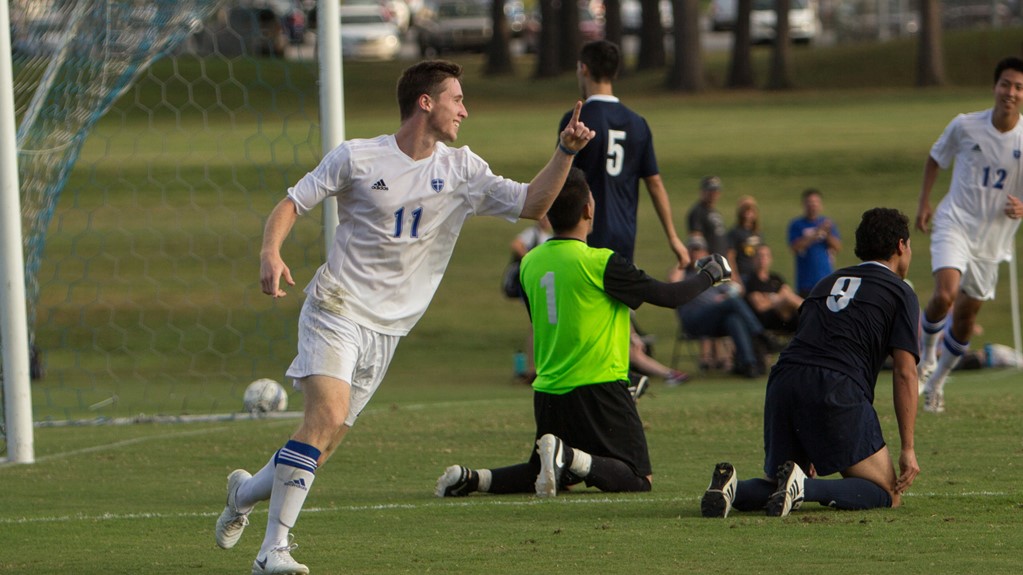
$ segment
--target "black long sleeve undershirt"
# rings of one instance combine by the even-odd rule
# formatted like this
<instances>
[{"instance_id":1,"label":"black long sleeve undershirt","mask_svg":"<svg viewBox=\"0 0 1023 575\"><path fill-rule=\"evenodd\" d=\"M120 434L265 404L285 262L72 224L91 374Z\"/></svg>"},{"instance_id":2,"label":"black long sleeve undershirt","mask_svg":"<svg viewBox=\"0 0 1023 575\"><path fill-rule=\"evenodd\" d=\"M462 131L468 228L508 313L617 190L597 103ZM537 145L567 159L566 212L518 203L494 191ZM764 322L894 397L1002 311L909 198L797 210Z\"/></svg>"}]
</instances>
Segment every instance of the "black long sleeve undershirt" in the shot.
<instances>
[{"instance_id":1,"label":"black long sleeve undershirt","mask_svg":"<svg viewBox=\"0 0 1023 575\"><path fill-rule=\"evenodd\" d=\"M643 303L648 303L662 307L673 308L686 303L714 284L709 273L703 272L693 275L679 282L664 282L654 279L625 258L615 253L609 259L604 271L604 291L624 303L632 309L636 309Z\"/></svg>"}]
</instances>

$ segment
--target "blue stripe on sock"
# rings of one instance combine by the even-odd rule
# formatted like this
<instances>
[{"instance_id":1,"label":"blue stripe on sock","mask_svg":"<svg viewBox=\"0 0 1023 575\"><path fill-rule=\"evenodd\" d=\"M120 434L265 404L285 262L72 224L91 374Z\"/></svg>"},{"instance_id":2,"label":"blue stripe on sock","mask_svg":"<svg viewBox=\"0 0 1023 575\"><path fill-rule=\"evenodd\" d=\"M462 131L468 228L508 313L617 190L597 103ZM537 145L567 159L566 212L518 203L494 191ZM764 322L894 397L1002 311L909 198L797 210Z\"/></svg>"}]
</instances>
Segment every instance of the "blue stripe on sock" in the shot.
<instances>
[{"instance_id":1,"label":"blue stripe on sock","mask_svg":"<svg viewBox=\"0 0 1023 575\"><path fill-rule=\"evenodd\" d=\"M947 321L947 316L944 316L939 320L935 322L931 322L926 318L926 314L921 314L920 317L921 326L924 332L928 334L936 334L940 332L945 328Z\"/></svg>"},{"instance_id":2,"label":"blue stripe on sock","mask_svg":"<svg viewBox=\"0 0 1023 575\"><path fill-rule=\"evenodd\" d=\"M275 457L274 465L283 464L305 470L315 474L317 467L317 461L321 453L321 451L310 445L293 440L289 440L285 446L278 451Z\"/></svg>"},{"instance_id":3,"label":"blue stripe on sock","mask_svg":"<svg viewBox=\"0 0 1023 575\"><path fill-rule=\"evenodd\" d=\"M951 333L951 322L943 335L942 342L946 351L956 356L962 356L969 350L969 341L963 342L958 341Z\"/></svg>"}]
</instances>

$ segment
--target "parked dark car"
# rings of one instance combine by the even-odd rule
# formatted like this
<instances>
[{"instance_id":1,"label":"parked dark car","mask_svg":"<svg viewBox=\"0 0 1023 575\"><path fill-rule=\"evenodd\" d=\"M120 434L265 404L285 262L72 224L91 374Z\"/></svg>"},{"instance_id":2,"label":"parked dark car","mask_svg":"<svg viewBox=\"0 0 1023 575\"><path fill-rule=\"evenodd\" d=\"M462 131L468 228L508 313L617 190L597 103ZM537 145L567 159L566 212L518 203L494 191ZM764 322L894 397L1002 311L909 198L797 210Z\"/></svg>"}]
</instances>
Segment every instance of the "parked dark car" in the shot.
<instances>
[{"instance_id":1,"label":"parked dark car","mask_svg":"<svg viewBox=\"0 0 1023 575\"><path fill-rule=\"evenodd\" d=\"M420 52L423 57L431 57L448 51L483 51L492 37L491 2L480 0L440 0L421 9L417 16L416 23Z\"/></svg>"}]
</instances>

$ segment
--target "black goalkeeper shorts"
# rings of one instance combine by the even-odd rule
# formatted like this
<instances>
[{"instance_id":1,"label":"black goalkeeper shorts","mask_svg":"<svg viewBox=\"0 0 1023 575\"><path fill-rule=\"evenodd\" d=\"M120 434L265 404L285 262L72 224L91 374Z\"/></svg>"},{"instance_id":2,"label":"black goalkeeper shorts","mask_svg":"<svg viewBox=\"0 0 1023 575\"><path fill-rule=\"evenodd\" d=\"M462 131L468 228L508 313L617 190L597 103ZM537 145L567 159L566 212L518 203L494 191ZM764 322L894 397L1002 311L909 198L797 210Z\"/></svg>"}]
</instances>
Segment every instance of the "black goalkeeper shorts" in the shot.
<instances>
[{"instance_id":1,"label":"black goalkeeper shorts","mask_svg":"<svg viewBox=\"0 0 1023 575\"><path fill-rule=\"evenodd\" d=\"M555 435L570 447L577 448L592 455L618 459L630 467L637 476L644 477L652 473L644 429L634 401L625 382L611 382L581 386L563 395L534 391L534 413L536 424L536 440L548 433ZM534 448L530 462L539 465L539 456Z\"/></svg>"}]
</instances>

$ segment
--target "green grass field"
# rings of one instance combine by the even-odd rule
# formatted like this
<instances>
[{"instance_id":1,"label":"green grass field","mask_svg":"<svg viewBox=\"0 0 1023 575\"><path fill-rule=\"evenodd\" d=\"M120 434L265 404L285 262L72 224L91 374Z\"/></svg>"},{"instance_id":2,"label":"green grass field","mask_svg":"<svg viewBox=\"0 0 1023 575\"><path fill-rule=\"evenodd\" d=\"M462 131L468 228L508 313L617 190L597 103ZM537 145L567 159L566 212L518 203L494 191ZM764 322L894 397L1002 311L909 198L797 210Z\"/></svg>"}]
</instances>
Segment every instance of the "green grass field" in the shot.
<instances>
[{"instance_id":1,"label":"green grass field","mask_svg":"<svg viewBox=\"0 0 1023 575\"><path fill-rule=\"evenodd\" d=\"M949 412L918 419L917 448L922 471L901 509L843 513L810 504L784 520L737 512L724 521L699 517L699 499L717 460L730 459L743 477L759 473L762 381L703 380L671 390L659 389L640 402L655 468L654 490L648 494L608 495L586 489L543 502L530 496L486 496L440 500L431 495L435 479L447 465L500 466L525 459L532 435L530 391L495 382L459 381L446 384L393 376L332 461L322 469L296 530L297 557L317 573L471 573L525 574L546 572L747 574L812 571L840 574L1018 573L1021 501L1019 376L1004 371L957 376L948 387ZM210 424L44 429L38 434L39 460L35 465L0 468L5 492L0 531L6 535L0 573L246 573L262 537L266 506L259 506L241 543L229 552L216 548L212 527L222 506L225 476L238 465L256 469L293 428L293 420ZM889 378L882 374L877 403L887 435L896 438ZM452 368L449 380L461 380L460 370Z\"/></svg>"},{"instance_id":2,"label":"green grass field","mask_svg":"<svg viewBox=\"0 0 1023 575\"><path fill-rule=\"evenodd\" d=\"M384 385L346 443L321 473L297 528L298 558L318 573L532 573L556 571L747 574L818 570L830 573L1019 573L1022 437L1018 406L1023 376L1014 371L962 372L949 383L946 415L920 415L916 446L923 471L901 510L838 512L812 506L783 521L743 513L719 522L699 518L698 501L716 461L731 460L744 477L760 473L763 382L710 375L677 389L655 388L641 403L655 470L654 491L645 495L606 495L586 490L548 501L512 496L440 500L432 496L434 479L451 463L490 468L525 459L532 434L531 393L511 380L512 357L528 326L520 303L501 299L498 286L511 240L522 226L480 218L467 223L444 281L424 319L401 345ZM315 101L297 96L278 101L286 121L263 127L259 139L248 135L267 121L259 100L209 136L135 140L108 129L116 125L178 124L176 115L152 106L161 93L179 94L152 80L129 96L156 111L149 115L117 109L82 151L82 163L94 166L71 177L77 192L62 199L48 238L39 332L52 374L33 388L37 420L157 413L222 413L240 408L243 385L256 376L281 375L291 358L301 288L323 258L317 217L304 220L284 253L299 284L287 299L272 305L256 287L262 219L286 186L316 163ZM696 96L662 92L663 73L631 73L615 85L620 96L650 121L680 233L701 176L718 173L725 183L720 208L730 222L739 195L755 195L779 272L792 279L792 259L782 247L786 222L800 212L799 192L817 186L846 243L838 265L854 264L852 233L863 210L878 205L897 207L913 218L924 160L931 144L954 114L990 107L990 70L996 57L1019 50L1019 29L984 35L948 35L949 75L956 85L936 91L911 89L913 46L908 44L797 51L794 60L798 90L784 93L710 91ZM0 573L246 573L261 538L266 506L257 508L250 531L234 551L217 550L212 534L227 475L234 467L259 468L296 425L295 420L37 428L34 466L2 465ZM541 82L528 78L529 61L519 62L517 78L481 79L478 57L466 57L465 99L470 113L458 141L483 155L497 173L528 180L549 157L558 121L577 96L574 77ZM347 136L360 137L393 131L397 125L392 85L403 64L345 65ZM661 277L673 262L647 198L641 201L637 264ZM985 332L973 341L1012 344L1009 280L1003 269L998 298L980 312ZM654 354L666 363L673 353L674 313L646 306L638 311L641 326L658 337ZM928 237L915 233L911 278L922 300L930 296ZM877 404L888 438L898 447L888 373L881 374ZM307 67L261 70L256 85L313 82ZM217 72L156 66L155 75L174 78ZM726 61L714 55L707 62L709 78L721 79ZM113 394L121 398L109 411L87 409ZM188 192L195 180L214 182L209 194ZM166 152L188 147L190 164ZM249 171L230 167L239 158L251 163ZM947 172L935 188L938 198L947 186ZM124 190L153 187L150 197ZM756 51L761 75L767 52ZM243 100L225 85L227 100ZM214 168L197 167L212 156ZM687 355L681 368L696 369Z\"/></svg>"}]
</instances>

